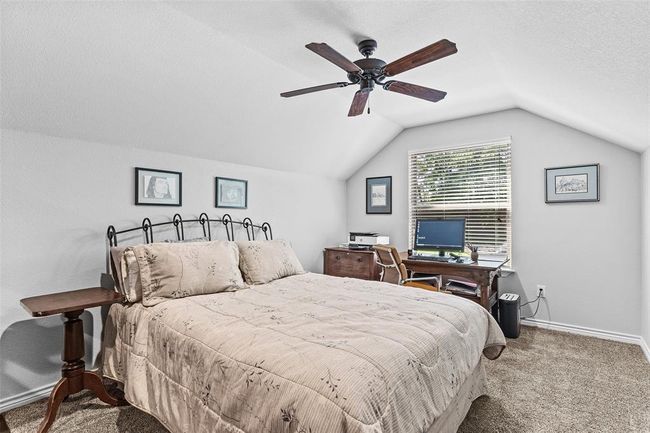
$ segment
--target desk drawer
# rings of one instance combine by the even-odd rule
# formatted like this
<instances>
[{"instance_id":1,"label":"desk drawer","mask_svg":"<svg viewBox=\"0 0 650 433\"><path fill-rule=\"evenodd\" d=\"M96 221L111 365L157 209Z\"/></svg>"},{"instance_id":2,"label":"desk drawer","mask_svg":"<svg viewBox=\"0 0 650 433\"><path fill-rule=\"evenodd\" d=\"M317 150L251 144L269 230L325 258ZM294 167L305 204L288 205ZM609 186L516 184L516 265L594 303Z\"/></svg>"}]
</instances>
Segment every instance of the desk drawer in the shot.
<instances>
[{"instance_id":1,"label":"desk drawer","mask_svg":"<svg viewBox=\"0 0 650 433\"><path fill-rule=\"evenodd\" d=\"M363 279L377 279L376 272L376 265L373 253L365 252L358 252L335 250L325 250L324 265L325 274L334 276L358 278Z\"/></svg>"}]
</instances>

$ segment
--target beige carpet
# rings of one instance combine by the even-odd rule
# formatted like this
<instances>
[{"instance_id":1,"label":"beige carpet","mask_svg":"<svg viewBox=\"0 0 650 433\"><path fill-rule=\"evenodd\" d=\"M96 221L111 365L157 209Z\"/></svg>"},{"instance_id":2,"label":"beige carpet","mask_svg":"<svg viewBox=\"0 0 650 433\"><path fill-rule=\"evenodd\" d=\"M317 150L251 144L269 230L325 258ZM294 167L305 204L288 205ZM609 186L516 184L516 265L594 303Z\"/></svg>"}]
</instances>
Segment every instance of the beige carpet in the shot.
<instances>
[{"instance_id":1,"label":"beige carpet","mask_svg":"<svg viewBox=\"0 0 650 433\"><path fill-rule=\"evenodd\" d=\"M532 328L523 328L522 336L515 340L509 340L507 349L497 361L486 361L489 380L489 395L475 401L458 433L501 432L523 433L606 432L610 433L650 432L650 367L638 346ZM50 432L55 433L166 433L165 429L153 418L131 407L113 408L106 406L88 394L81 394L63 403L59 416ZM10 433L34 433L45 410L45 401L40 401L4 414Z\"/></svg>"}]
</instances>

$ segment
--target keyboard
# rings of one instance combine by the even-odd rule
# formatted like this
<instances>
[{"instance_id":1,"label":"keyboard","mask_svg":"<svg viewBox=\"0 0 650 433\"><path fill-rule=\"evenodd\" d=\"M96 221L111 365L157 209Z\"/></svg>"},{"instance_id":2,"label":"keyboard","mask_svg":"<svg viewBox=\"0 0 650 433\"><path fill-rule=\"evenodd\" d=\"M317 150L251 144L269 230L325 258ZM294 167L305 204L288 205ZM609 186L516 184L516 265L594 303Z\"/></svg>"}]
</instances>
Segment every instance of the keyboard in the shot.
<instances>
[{"instance_id":1,"label":"keyboard","mask_svg":"<svg viewBox=\"0 0 650 433\"><path fill-rule=\"evenodd\" d=\"M413 260L423 260L427 261L446 262L455 261L455 259L448 257L435 256L417 255L412 255L408 257L408 259Z\"/></svg>"}]
</instances>

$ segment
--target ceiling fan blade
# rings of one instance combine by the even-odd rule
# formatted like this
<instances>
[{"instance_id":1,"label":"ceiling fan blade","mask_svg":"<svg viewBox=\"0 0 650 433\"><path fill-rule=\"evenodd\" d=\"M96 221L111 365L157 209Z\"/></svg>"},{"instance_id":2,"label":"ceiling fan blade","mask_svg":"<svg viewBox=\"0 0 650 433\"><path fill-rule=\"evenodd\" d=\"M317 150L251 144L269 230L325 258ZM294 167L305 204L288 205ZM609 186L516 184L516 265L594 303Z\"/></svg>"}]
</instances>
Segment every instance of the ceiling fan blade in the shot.
<instances>
[{"instance_id":1,"label":"ceiling fan blade","mask_svg":"<svg viewBox=\"0 0 650 433\"><path fill-rule=\"evenodd\" d=\"M439 41L412 53L405 56L386 65L383 70L385 76L393 76L411 69L453 54L457 52L456 44L446 39L443 39Z\"/></svg>"},{"instance_id":2,"label":"ceiling fan blade","mask_svg":"<svg viewBox=\"0 0 650 433\"><path fill-rule=\"evenodd\" d=\"M306 45L305 47L338 66L349 73L357 73L362 72L362 69L338 52L325 43L311 43Z\"/></svg>"},{"instance_id":3,"label":"ceiling fan blade","mask_svg":"<svg viewBox=\"0 0 650 433\"><path fill-rule=\"evenodd\" d=\"M391 80L383 83L383 88L386 90L399 93L433 102L437 102L441 100L446 96L446 92L400 81Z\"/></svg>"},{"instance_id":4,"label":"ceiling fan blade","mask_svg":"<svg viewBox=\"0 0 650 433\"><path fill-rule=\"evenodd\" d=\"M357 116L363 113L370 92L366 90L358 90L355 94L348 115L350 117Z\"/></svg>"},{"instance_id":5,"label":"ceiling fan blade","mask_svg":"<svg viewBox=\"0 0 650 433\"><path fill-rule=\"evenodd\" d=\"M336 82L338 83L333 83L322 85L285 92L281 93L280 96L285 97L291 97L330 89L348 86L351 83L343 82Z\"/></svg>"}]
</instances>

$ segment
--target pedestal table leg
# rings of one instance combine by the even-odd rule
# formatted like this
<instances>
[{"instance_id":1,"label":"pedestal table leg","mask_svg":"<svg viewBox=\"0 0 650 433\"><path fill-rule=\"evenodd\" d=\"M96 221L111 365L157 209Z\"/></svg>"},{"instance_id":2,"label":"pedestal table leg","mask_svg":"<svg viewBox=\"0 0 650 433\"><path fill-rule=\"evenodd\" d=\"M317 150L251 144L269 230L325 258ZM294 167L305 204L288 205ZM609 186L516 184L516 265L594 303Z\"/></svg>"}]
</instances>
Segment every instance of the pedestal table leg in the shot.
<instances>
[{"instance_id":1,"label":"pedestal table leg","mask_svg":"<svg viewBox=\"0 0 650 433\"><path fill-rule=\"evenodd\" d=\"M63 364L62 369L62 377L53 390L49 398L45 417L38 429L38 433L46 433L54 422L61 402L68 396L79 392L85 389L91 390L102 401L113 406L124 405L125 401L116 399L109 395L105 388L99 375L85 370L84 353L84 342L83 323L79 316L83 313L83 309L64 313L65 320L64 325L64 347L62 355Z\"/></svg>"}]
</instances>

